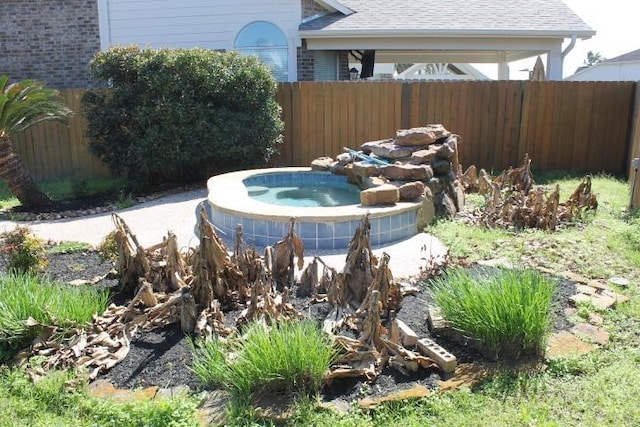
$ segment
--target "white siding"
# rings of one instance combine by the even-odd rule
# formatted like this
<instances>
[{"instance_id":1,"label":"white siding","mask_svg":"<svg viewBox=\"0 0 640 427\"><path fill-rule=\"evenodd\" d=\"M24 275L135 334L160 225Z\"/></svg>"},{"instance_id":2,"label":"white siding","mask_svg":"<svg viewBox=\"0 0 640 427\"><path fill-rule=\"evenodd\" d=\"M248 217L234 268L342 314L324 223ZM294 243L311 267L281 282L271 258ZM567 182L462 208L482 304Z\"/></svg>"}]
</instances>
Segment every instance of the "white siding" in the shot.
<instances>
[{"instance_id":1,"label":"white siding","mask_svg":"<svg viewBox=\"0 0 640 427\"><path fill-rule=\"evenodd\" d=\"M294 81L297 75L296 58L296 46L301 45L297 30L301 20L301 0L113 0L98 0L100 13L101 43L103 50L113 45L136 45L155 48L192 47L233 50L235 37L245 25L258 20L268 21L278 26L286 36L289 44L289 79Z\"/></svg>"},{"instance_id":2,"label":"white siding","mask_svg":"<svg viewBox=\"0 0 640 427\"><path fill-rule=\"evenodd\" d=\"M600 63L567 77L565 80L576 81L640 81L640 61L635 61L631 62L611 63Z\"/></svg>"}]
</instances>

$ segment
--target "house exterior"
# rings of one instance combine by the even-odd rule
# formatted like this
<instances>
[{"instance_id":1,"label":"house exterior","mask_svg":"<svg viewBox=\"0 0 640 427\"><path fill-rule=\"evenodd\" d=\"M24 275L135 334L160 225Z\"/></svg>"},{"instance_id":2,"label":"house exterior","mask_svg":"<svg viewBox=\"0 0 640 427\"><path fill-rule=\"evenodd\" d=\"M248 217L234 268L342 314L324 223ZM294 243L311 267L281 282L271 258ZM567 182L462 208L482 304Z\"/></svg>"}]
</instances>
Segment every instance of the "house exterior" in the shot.
<instances>
[{"instance_id":1,"label":"house exterior","mask_svg":"<svg viewBox=\"0 0 640 427\"><path fill-rule=\"evenodd\" d=\"M96 0L67 0L61 1L39 0L1 0L0 5L0 74L5 74L16 79L30 78L47 82L51 86L57 88L87 88L95 85L88 73L90 59L100 50L100 35L98 23L98 6Z\"/></svg>"},{"instance_id":2,"label":"house exterior","mask_svg":"<svg viewBox=\"0 0 640 427\"><path fill-rule=\"evenodd\" d=\"M180 0L146 1L98 0L101 48L105 49L112 45L124 45L135 44L154 48L169 47L199 47L226 51L237 50L256 55L272 66L276 78L281 81L331 80L348 79L347 51L331 50L316 53L306 51L299 36L299 27L302 23L327 13L350 13L347 9L333 0L277 0L273 1L255 0L194 0L186 2Z\"/></svg>"},{"instance_id":3,"label":"house exterior","mask_svg":"<svg viewBox=\"0 0 640 427\"><path fill-rule=\"evenodd\" d=\"M565 80L572 81L640 81L640 49L624 54L614 58L602 61L592 66L581 68L572 75L565 78Z\"/></svg>"},{"instance_id":4,"label":"house exterior","mask_svg":"<svg viewBox=\"0 0 640 427\"><path fill-rule=\"evenodd\" d=\"M54 87L92 87L88 71L89 61L96 52L114 45L138 44L142 47L200 47L221 50L236 50L258 56L273 68L276 78L281 81L344 80L349 78L349 60L366 58L379 63L409 63L452 64L484 62L498 64L499 79L509 79L508 62L539 55L547 55L547 77L561 80L563 59L562 42L567 39L576 40L590 37L596 33L560 0L458 0L450 2L438 0L306 0L122 0L3 0L0 4L0 72L19 78L29 77L44 80Z\"/></svg>"}]
</instances>

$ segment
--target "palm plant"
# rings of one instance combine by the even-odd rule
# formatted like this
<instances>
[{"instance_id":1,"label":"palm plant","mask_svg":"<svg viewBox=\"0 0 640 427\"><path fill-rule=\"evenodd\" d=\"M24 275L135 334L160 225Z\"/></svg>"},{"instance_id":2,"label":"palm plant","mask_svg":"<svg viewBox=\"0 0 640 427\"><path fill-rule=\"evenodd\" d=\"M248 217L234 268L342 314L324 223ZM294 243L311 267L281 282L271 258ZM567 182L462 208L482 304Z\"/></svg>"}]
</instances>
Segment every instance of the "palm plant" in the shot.
<instances>
[{"instance_id":1,"label":"palm plant","mask_svg":"<svg viewBox=\"0 0 640 427\"><path fill-rule=\"evenodd\" d=\"M12 136L42 122L49 121L57 121L66 122L72 113L64 104L64 100L59 95L58 91L45 87L44 83L31 80L26 80L9 84L9 76L0 76L0 178L6 182L12 192L18 199L24 207L40 207L51 203L49 197L39 190L33 178L20 159L12 144Z\"/></svg>"}]
</instances>

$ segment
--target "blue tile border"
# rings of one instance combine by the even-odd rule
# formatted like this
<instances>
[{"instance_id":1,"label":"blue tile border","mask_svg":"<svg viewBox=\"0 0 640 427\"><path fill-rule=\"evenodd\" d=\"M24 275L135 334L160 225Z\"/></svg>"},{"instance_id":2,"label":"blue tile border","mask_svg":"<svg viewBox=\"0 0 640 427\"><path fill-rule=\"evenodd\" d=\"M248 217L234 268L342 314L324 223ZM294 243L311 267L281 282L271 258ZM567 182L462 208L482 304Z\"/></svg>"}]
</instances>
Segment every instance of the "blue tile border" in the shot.
<instances>
[{"instance_id":1,"label":"blue tile border","mask_svg":"<svg viewBox=\"0 0 640 427\"><path fill-rule=\"evenodd\" d=\"M223 233L221 237L230 242L234 239L237 224L242 223L246 242L261 247L272 245L285 236L289 226L289 219L282 221L263 221L256 218L239 217L209 208L206 211L212 224ZM361 221L325 222L308 222L296 223L295 228L296 234L302 238L306 249L312 250L333 249L346 249ZM394 242L411 236L417 233L417 211L408 211L385 217L371 218L371 244L375 246Z\"/></svg>"}]
</instances>

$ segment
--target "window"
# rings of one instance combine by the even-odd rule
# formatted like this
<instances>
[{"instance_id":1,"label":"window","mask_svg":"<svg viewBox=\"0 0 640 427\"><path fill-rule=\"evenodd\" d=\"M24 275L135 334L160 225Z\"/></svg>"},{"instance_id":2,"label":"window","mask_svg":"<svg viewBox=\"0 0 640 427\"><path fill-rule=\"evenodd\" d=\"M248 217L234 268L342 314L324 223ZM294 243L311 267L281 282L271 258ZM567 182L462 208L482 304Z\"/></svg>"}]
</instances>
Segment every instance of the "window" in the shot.
<instances>
[{"instance_id":1,"label":"window","mask_svg":"<svg viewBox=\"0 0 640 427\"><path fill-rule=\"evenodd\" d=\"M288 81L288 44L284 33L275 25L269 22L263 21L258 21L247 25L240 31L235 41L235 49L244 54L257 56L263 62L271 68L275 77L279 81Z\"/></svg>"},{"instance_id":2,"label":"window","mask_svg":"<svg viewBox=\"0 0 640 427\"><path fill-rule=\"evenodd\" d=\"M337 53L334 51L314 51L314 81L333 81L338 80L338 76L337 72L338 66Z\"/></svg>"}]
</instances>

